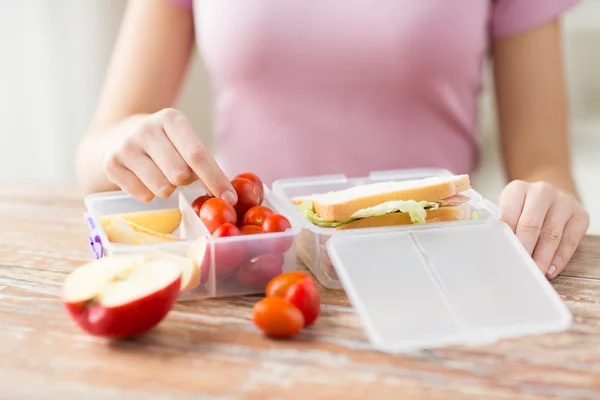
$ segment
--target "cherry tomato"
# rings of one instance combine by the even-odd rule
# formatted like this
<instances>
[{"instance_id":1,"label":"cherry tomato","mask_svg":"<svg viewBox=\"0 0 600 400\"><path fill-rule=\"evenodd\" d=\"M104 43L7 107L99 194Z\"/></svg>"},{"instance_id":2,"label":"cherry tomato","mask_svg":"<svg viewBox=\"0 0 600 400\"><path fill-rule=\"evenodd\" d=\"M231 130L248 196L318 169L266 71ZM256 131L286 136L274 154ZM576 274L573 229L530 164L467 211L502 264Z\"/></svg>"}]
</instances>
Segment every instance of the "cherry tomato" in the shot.
<instances>
[{"instance_id":1,"label":"cherry tomato","mask_svg":"<svg viewBox=\"0 0 600 400\"><path fill-rule=\"evenodd\" d=\"M260 203L261 205L264 200L264 188L262 180L255 174L250 172L246 172L238 175L234 178L243 178L248 179L254 183L257 189L259 196L259 205Z\"/></svg>"},{"instance_id":2,"label":"cherry tomato","mask_svg":"<svg viewBox=\"0 0 600 400\"><path fill-rule=\"evenodd\" d=\"M284 299L279 297L268 297L256 303L253 309L253 320L256 326L259 328L268 336L276 338L289 338L300 332L304 325L304 318L302 312L295 306Z\"/></svg>"},{"instance_id":3,"label":"cherry tomato","mask_svg":"<svg viewBox=\"0 0 600 400\"><path fill-rule=\"evenodd\" d=\"M205 256L201 265L201 284L207 284L210 274L214 274L217 281L223 281L232 278L240 268L244 262L245 258L245 249L243 245L237 242L222 242L218 243L214 243L213 247L209 247L206 252ZM212 257L210 253L214 250L214 269L211 268Z\"/></svg>"},{"instance_id":4,"label":"cherry tomato","mask_svg":"<svg viewBox=\"0 0 600 400\"><path fill-rule=\"evenodd\" d=\"M273 214L266 217L262 225L263 232L267 233L278 232L283 232L286 230L291 228L291 225L288 219L284 216L280 214Z\"/></svg>"},{"instance_id":5,"label":"cherry tomato","mask_svg":"<svg viewBox=\"0 0 600 400\"><path fill-rule=\"evenodd\" d=\"M279 297L284 298L287 294L289 287L310 277L310 276L307 272L299 271L294 271L292 272L287 272L279 275L272 279L268 284L265 291L267 297Z\"/></svg>"},{"instance_id":6,"label":"cherry tomato","mask_svg":"<svg viewBox=\"0 0 600 400\"><path fill-rule=\"evenodd\" d=\"M199 214L200 209L204 203L208 200L212 198L214 198L214 196L208 195L203 195L198 197L192 202L191 206L196 214Z\"/></svg>"},{"instance_id":7,"label":"cherry tomato","mask_svg":"<svg viewBox=\"0 0 600 400\"><path fill-rule=\"evenodd\" d=\"M243 263L245 258L245 247L243 243L232 241L226 242L214 242L215 262L215 275L217 280L225 280L230 278L236 273ZM217 228L213 234L213 237L224 237L241 236L242 234L240 230L234 225L229 223L225 223Z\"/></svg>"},{"instance_id":8,"label":"cherry tomato","mask_svg":"<svg viewBox=\"0 0 600 400\"><path fill-rule=\"evenodd\" d=\"M238 200L234 208L236 211L238 219L241 222L245 213L251 208L260 204L260 199L259 194L254 183L248 179L244 178L234 178L231 182L238 196Z\"/></svg>"},{"instance_id":9,"label":"cherry tomato","mask_svg":"<svg viewBox=\"0 0 600 400\"><path fill-rule=\"evenodd\" d=\"M302 313L305 321L305 326L308 326L314 323L320 314L320 310L321 304L319 292L312 278L308 277L291 285L288 289L286 293L285 299L296 306Z\"/></svg>"},{"instance_id":10,"label":"cherry tomato","mask_svg":"<svg viewBox=\"0 0 600 400\"><path fill-rule=\"evenodd\" d=\"M242 232L234 225L230 223L225 223L221 225L213 232L213 237L224 237L237 236L242 235Z\"/></svg>"},{"instance_id":11,"label":"cherry tomato","mask_svg":"<svg viewBox=\"0 0 600 400\"><path fill-rule=\"evenodd\" d=\"M237 224L237 215L234 207L225 201L219 198L210 198L201 207L198 215L211 234L221 225L227 223L235 225Z\"/></svg>"},{"instance_id":12,"label":"cherry tomato","mask_svg":"<svg viewBox=\"0 0 600 400\"><path fill-rule=\"evenodd\" d=\"M248 234L258 234L263 233L261 228L260 226L252 225L242 225L240 229L241 233L245 235Z\"/></svg>"},{"instance_id":13,"label":"cherry tomato","mask_svg":"<svg viewBox=\"0 0 600 400\"><path fill-rule=\"evenodd\" d=\"M285 258L284 254L278 253L274 253L276 254L270 254L280 260L281 264L283 264L285 259Z\"/></svg>"},{"instance_id":14,"label":"cherry tomato","mask_svg":"<svg viewBox=\"0 0 600 400\"><path fill-rule=\"evenodd\" d=\"M264 254L247 261L241 267L238 274L238 281L244 286L256 289L264 289L271 279L282 273L283 259L275 255L269 254Z\"/></svg>"},{"instance_id":15,"label":"cherry tomato","mask_svg":"<svg viewBox=\"0 0 600 400\"><path fill-rule=\"evenodd\" d=\"M285 236L276 238L266 237L262 242L262 253L285 253L292 245L295 239L291 236ZM262 227L263 233L272 233L283 232L291 227L291 225L287 218L279 214L274 214L267 217L263 223Z\"/></svg>"},{"instance_id":16,"label":"cherry tomato","mask_svg":"<svg viewBox=\"0 0 600 400\"><path fill-rule=\"evenodd\" d=\"M251 208L244 214L242 222L243 225L255 225L261 228L263 223L267 217L274 214L271 209L263 205L259 205Z\"/></svg>"}]
</instances>

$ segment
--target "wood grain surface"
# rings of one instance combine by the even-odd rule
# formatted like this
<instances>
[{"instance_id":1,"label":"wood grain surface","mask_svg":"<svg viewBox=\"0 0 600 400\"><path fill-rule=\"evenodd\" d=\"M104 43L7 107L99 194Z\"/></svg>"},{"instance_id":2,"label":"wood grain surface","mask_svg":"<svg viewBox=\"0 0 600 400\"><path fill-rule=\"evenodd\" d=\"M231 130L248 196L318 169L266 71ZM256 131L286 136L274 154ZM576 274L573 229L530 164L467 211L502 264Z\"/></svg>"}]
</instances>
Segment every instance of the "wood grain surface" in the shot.
<instances>
[{"instance_id":1,"label":"wood grain surface","mask_svg":"<svg viewBox=\"0 0 600 400\"><path fill-rule=\"evenodd\" d=\"M372 351L359 322L342 291L322 290L324 304L319 322L292 341L270 341L256 331L250 320L251 309L257 297L228 298L180 303L153 332L135 341L109 342L85 335L70 321L59 300L62 282L73 267L91 259L83 213L82 193L70 187L19 184L3 184L0 190L0 399L209 399L485 399L600 399L600 237L586 237L568 268L552 283L574 315L574 325L568 332L504 341L485 347L452 347L393 356Z\"/></svg>"}]
</instances>

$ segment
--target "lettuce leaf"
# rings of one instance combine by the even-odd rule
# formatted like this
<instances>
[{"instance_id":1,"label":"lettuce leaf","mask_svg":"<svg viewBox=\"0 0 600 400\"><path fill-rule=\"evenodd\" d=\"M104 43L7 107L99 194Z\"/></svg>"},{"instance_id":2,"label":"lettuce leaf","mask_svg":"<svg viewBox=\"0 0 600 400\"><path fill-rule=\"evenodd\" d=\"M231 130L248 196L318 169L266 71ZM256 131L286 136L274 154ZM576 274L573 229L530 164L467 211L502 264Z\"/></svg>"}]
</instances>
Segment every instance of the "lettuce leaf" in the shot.
<instances>
[{"instance_id":1,"label":"lettuce leaf","mask_svg":"<svg viewBox=\"0 0 600 400\"><path fill-rule=\"evenodd\" d=\"M300 204L298 207L301 212L309 221L318 226L327 227L337 227L349 223L355 219L351 218L340 221L329 221L325 220L320 217L315 213L312 200L307 200Z\"/></svg>"},{"instance_id":2,"label":"lettuce leaf","mask_svg":"<svg viewBox=\"0 0 600 400\"><path fill-rule=\"evenodd\" d=\"M350 217L344 220L338 221L327 221L318 216L314 211L313 203L310 199L298 205L300 211L309 221L318 226L325 227L338 227L353 221L359 219L383 215L396 212L403 212L408 213L413 223L425 223L427 209L433 210L439 207L438 203L425 201L417 202L413 200L401 201L391 201L375 206L360 210L355 213Z\"/></svg>"},{"instance_id":3,"label":"lettuce leaf","mask_svg":"<svg viewBox=\"0 0 600 400\"><path fill-rule=\"evenodd\" d=\"M391 201L375 206L360 210L353 214L350 218L355 219L365 218L383 215L396 212L404 212L409 214L412 222L421 224L425 223L425 219L427 213L426 209L430 209L433 210L438 208L438 203L424 201L418 202L414 200L407 200L405 201Z\"/></svg>"}]
</instances>

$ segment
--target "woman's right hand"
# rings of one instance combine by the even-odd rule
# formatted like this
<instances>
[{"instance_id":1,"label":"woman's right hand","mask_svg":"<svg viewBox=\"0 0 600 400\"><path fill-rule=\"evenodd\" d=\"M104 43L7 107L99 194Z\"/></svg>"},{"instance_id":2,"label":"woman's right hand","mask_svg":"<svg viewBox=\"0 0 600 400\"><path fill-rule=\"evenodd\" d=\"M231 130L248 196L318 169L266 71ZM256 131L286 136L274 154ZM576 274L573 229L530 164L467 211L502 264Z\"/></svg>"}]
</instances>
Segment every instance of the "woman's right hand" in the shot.
<instances>
[{"instance_id":1,"label":"woman's right hand","mask_svg":"<svg viewBox=\"0 0 600 400\"><path fill-rule=\"evenodd\" d=\"M234 188L193 129L187 117L178 110L167 108L153 114L140 116L126 133L118 139L115 146L107 151L102 167L107 178L137 200L148 202L155 197L164 198L169 197L178 186L184 186L198 180L214 195L223 199L233 205L238 201Z\"/></svg>"}]
</instances>

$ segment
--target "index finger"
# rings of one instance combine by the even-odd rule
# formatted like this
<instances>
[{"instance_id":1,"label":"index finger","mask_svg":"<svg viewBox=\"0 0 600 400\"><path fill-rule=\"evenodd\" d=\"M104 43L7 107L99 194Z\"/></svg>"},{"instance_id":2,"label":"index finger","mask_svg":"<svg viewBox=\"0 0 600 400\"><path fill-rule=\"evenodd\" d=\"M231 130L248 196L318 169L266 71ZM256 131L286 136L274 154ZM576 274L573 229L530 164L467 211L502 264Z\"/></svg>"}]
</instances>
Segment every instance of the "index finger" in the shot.
<instances>
[{"instance_id":1,"label":"index finger","mask_svg":"<svg viewBox=\"0 0 600 400\"><path fill-rule=\"evenodd\" d=\"M201 181L215 196L222 198L233 205L237 202L237 197L236 192L231 183L223 172L193 129L187 117L177 110L169 109L161 111L164 129L167 136L173 144L176 149L192 170Z\"/></svg>"},{"instance_id":2,"label":"index finger","mask_svg":"<svg viewBox=\"0 0 600 400\"><path fill-rule=\"evenodd\" d=\"M523 209L527 191L527 183L523 181L513 181L508 184L502 193L500 199L500 208L502 213L501 220L505 222L511 229L514 233L516 230L518 221Z\"/></svg>"}]
</instances>

